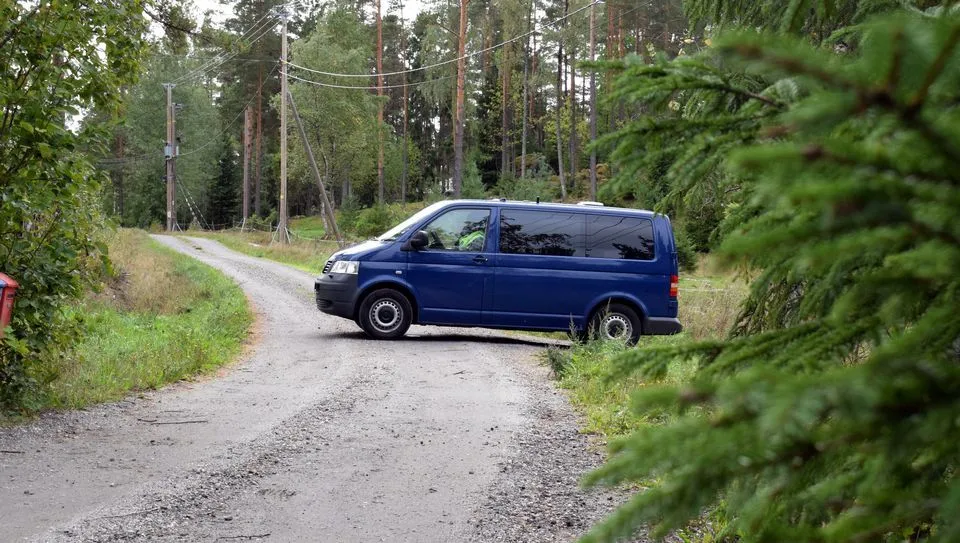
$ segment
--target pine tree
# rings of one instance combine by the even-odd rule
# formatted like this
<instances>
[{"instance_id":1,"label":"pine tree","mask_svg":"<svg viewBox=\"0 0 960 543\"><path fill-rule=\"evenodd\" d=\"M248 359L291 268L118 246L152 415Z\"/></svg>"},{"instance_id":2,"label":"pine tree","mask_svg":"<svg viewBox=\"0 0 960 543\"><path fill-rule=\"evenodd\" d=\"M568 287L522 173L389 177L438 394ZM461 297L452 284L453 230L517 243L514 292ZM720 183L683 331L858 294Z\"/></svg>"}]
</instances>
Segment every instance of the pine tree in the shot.
<instances>
[{"instance_id":1,"label":"pine tree","mask_svg":"<svg viewBox=\"0 0 960 543\"><path fill-rule=\"evenodd\" d=\"M739 220L722 246L725 257L758 272L738 323L728 340L628 351L614 362L614 376L637 374L653 380L662 377L672 360L694 361L697 374L687 385L652 385L637 393L633 409L672 415L668 423L643 429L615 443L610 461L588 477L592 485L642 481L647 487L584 538L589 541L611 540L649 522L657 536L688 523L712 507L725 518L724 537L744 541L960 541L960 360L960 130L960 10L937 7L926 11L903 10L857 25L851 52L840 53L782 34L730 34L716 43L717 58L730 69L772 82L760 93L739 84L737 93L762 120L760 130L748 126L749 138L729 142L725 171L751 186L751 216ZM788 101L774 90L789 86L795 99ZM716 85L733 86L717 69ZM681 77L680 70L701 68L689 65L661 77Z\"/></svg>"},{"instance_id":2,"label":"pine tree","mask_svg":"<svg viewBox=\"0 0 960 543\"><path fill-rule=\"evenodd\" d=\"M240 192L241 178L240 166L234 143L226 136L222 138L218 162L218 176L210 188L206 217L212 227L216 229L230 227L240 216L240 210L241 196Z\"/></svg>"}]
</instances>

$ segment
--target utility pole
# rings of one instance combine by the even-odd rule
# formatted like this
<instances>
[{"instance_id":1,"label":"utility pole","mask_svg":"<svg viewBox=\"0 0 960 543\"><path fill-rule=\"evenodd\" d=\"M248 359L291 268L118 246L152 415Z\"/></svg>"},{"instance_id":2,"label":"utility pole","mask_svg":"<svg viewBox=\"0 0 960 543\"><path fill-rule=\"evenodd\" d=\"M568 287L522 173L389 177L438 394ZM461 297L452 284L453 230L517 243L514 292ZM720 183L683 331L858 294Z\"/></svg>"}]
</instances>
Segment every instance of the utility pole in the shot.
<instances>
[{"instance_id":1,"label":"utility pole","mask_svg":"<svg viewBox=\"0 0 960 543\"><path fill-rule=\"evenodd\" d=\"M597 136L597 116L596 93L596 73L595 69L591 69L590 78L590 135L591 143L595 143ZM592 148L590 158L590 200L597 201L597 157L595 148ZM590 9L590 31L589 36L590 46L590 59L591 63L595 61L595 48L596 44L595 35L595 12L597 2L592 2Z\"/></svg>"},{"instance_id":2,"label":"utility pole","mask_svg":"<svg viewBox=\"0 0 960 543\"><path fill-rule=\"evenodd\" d=\"M320 173L302 121L300 117L294 100L292 94L287 93L286 99L289 100L293 115L298 127L302 142L319 188L326 225L331 229L338 243L342 248L344 241L340 233L336 223L336 219L333 206L328 197L323 178Z\"/></svg>"},{"instance_id":3,"label":"utility pole","mask_svg":"<svg viewBox=\"0 0 960 543\"><path fill-rule=\"evenodd\" d=\"M279 200L279 215L277 235L277 240L282 244L289 244L289 235L287 227L288 220L287 199L287 118L286 112L288 91L287 64L287 31L288 13L285 8L281 14L282 24L282 37L281 66L282 70L281 91L281 108L280 112L281 130L280 136L281 158L281 189Z\"/></svg>"},{"instance_id":4,"label":"utility pole","mask_svg":"<svg viewBox=\"0 0 960 543\"><path fill-rule=\"evenodd\" d=\"M172 101L172 90L175 85L170 83L163 84L166 91L167 121L167 139L165 148L166 170L167 207L166 208L166 231L171 232L177 228L175 205L176 197L176 170L175 159L177 151L177 147L175 139L175 112L174 105Z\"/></svg>"},{"instance_id":5,"label":"utility pole","mask_svg":"<svg viewBox=\"0 0 960 543\"><path fill-rule=\"evenodd\" d=\"M252 144L252 126L253 114L251 106L248 105L244 112L243 151L243 160L242 215L241 232L245 230L246 223L249 217L250 197L250 168Z\"/></svg>"}]
</instances>

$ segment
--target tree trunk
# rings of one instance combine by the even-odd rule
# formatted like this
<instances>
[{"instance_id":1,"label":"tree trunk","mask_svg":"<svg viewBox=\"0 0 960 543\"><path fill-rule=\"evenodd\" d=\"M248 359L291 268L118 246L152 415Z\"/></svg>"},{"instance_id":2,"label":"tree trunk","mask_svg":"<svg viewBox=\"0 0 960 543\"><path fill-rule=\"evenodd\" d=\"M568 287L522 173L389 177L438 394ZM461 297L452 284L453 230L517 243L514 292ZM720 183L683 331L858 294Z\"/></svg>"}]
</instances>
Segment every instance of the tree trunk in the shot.
<instances>
[{"instance_id":1,"label":"tree trunk","mask_svg":"<svg viewBox=\"0 0 960 543\"><path fill-rule=\"evenodd\" d=\"M465 55L465 44L467 32L467 8L470 0L460 0L460 18L457 71L457 85L454 138L454 156L453 189L454 197L460 197L462 191L463 169L464 157L463 157L465 113L464 106L466 60Z\"/></svg>"},{"instance_id":2,"label":"tree trunk","mask_svg":"<svg viewBox=\"0 0 960 543\"><path fill-rule=\"evenodd\" d=\"M576 58L575 48L571 45L569 55L569 61L568 66L570 74L570 82L568 90L570 129L569 149L568 152L569 156L570 172L572 183L576 184L576 178L579 168L577 136L577 113L576 76L576 70L575 66Z\"/></svg>"},{"instance_id":3,"label":"tree trunk","mask_svg":"<svg viewBox=\"0 0 960 543\"><path fill-rule=\"evenodd\" d=\"M527 145L529 105L528 102L529 88L529 57L530 53L529 36L525 39L523 55L524 55L523 92L522 126L521 147L521 171L520 176L522 180L526 177ZM528 12L527 29L528 34L530 32L532 15L533 4L531 2L531 11Z\"/></svg>"},{"instance_id":4,"label":"tree trunk","mask_svg":"<svg viewBox=\"0 0 960 543\"><path fill-rule=\"evenodd\" d=\"M564 100L563 86L564 82L563 71L564 57L562 41L558 45L557 59L558 63L556 86L556 105L555 109L556 115L556 144L558 171L561 193L561 200L566 201L566 184L564 172L562 149L562 133L561 129L562 115L562 110L561 106Z\"/></svg>"},{"instance_id":5,"label":"tree trunk","mask_svg":"<svg viewBox=\"0 0 960 543\"><path fill-rule=\"evenodd\" d=\"M402 170L401 175L400 198L400 203L406 203L406 195L408 171L408 94L406 70L407 69L405 56L406 48L405 31L403 13L403 5L401 1L400 6L401 56L403 74L402 76L403 92L403 119L402 136L403 140L402 157Z\"/></svg>"},{"instance_id":6,"label":"tree trunk","mask_svg":"<svg viewBox=\"0 0 960 543\"><path fill-rule=\"evenodd\" d=\"M261 202L262 166L263 136L263 111L262 102L263 74L263 63L259 63L258 81L257 102L257 122L256 147L254 155L255 162L254 171L254 215L261 216Z\"/></svg>"},{"instance_id":7,"label":"tree trunk","mask_svg":"<svg viewBox=\"0 0 960 543\"><path fill-rule=\"evenodd\" d=\"M594 144L597 136L596 75L595 70L591 69L590 78L590 143ZM597 160L596 151L591 148L590 163L590 199L596 202L597 196ZM590 9L590 30L589 34L590 38L590 62L595 61L595 13L596 5L594 2Z\"/></svg>"},{"instance_id":8,"label":"tree trunk","mask_svg":"<svg viewBox=\"0 0 960 543\"><path fill-rule=\"evenodd\" d=\"M513 166L510 154L511 143L510 138L510 95L512 67L510 65L510 45L503 47L503 55L501 64L502 86L502 114L501 137L501 175L514 172Z\"/></svg>"},{"instance_id":9,"label":"tree trunk","mask_svg":"<svg viewBox=\"0 0 960 543\"><path fill-rule=\"evenodd\" d=\"M117 169L113 174L114 194L114 214L120 217L121 224L123 223L124 203L124 182L125 184L124 173L125 168L123 161L125 154L125 140L122 134L118 134L116 138L116 157L119 163Z\"/></svg>"},{"instance_id":10,"label":"tree trunk","mask_svg":"<svg viewBox=\"0 0 960 543\"><path fill-rule=\"evenodd\" d=\"M377 125L378 139L378 164L377 168L378 184L378 203L383 204L385 200L384 163L384 132L383 128L384 120L383 80L382 57L383 48L382 29L381 4L380 0L375 0L376 8L376 20L377 38L376 59L377 81L378 109Z\"/></svg>"},{"instance_id":11,"label":"tree trunk","mask_svg":"<svg viewBox=\"0 0 960 543\"><path fill-rule=\"evenodd\" d=\"M608 61L614 60L616 53L616 45L619 37L615 23L615 11L620 11L611 4L607 4L607 38L605 56ZM616 107L610 107L608 111L608 131L611 132L615 131L616 125ZM613 80L613 71L607 70L605 74L605 86L607 93L612 86Z\"/></svg>"},{"instance_id":12,"label":"tree trunk","mask_svg":"<svg viewBox=\"0 0 960 543\"><path fill-rule=\"evenodd\" d=\"M249 217L250 205L250 164L252 157L252 138L251 138L253 119L253 113L251 105L246 107L244 114L243 147L243 163L242 200L241 210L243 225Z\"/></svg>"},{"instance_id":13,"label":"tree trunk","mask_svg":"<svg viewBox=\"0 0 960 543\"><path fill-rule=\"evenodd\" d=\"M530 120L534 133L534 140L538 149L543 149L541 125L534 120L539 118L539 98L541 94L539 86L535 84L529 97L530 105ZM531 68L531 77L535 78L539 72L539 54L537 44L536 34L532 35ZM536 2L534 2L534 15L536 12Z\"/></svg>"}]
</instances>

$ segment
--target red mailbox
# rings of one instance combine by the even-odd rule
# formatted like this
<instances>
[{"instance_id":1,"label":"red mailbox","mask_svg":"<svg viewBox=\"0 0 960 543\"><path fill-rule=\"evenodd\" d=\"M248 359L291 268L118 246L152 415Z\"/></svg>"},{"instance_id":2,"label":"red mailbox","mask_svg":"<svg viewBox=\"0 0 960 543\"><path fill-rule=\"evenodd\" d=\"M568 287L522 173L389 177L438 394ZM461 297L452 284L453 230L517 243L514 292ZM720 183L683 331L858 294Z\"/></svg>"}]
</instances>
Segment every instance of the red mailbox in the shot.
<instances>
[{"instance_id":1,"label":"red mailbox","mask_svg":"<svg viewBox=\"0 0 960 543\"><path fill-rule=\"evenodd\" d=\"M8 325L12 316L14 301L19 284L7 275L0 273L0 338L3 337L4 330Z\"/></svg>"}]
</instances>

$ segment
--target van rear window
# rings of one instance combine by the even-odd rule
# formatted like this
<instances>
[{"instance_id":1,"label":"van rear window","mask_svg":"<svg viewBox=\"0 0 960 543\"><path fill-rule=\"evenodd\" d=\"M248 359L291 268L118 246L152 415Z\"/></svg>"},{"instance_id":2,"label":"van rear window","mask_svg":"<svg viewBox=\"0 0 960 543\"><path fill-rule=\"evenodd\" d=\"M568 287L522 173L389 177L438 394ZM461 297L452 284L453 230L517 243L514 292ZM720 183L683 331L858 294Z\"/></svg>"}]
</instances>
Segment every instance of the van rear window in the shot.
<instances>
[{"instance_id":1,"label":"van rear window","mask_svg":"<svg viewBox=\"0 0 960 543\"><path fill-rule=\"evenodd\" d=\"M582 214L501 209L500 220L500 253L560 256L572 256L581 257L585 256L584 230L584 218Z\"/></svg>"},{"instance_id":2,"label":"van rear window","mask_svg":"<svg viewBox=\"0 0 960 543\"><path fill-rule=\"evenodd\" d=\"M655 256L653 229L652 222L647 219L590 214L586 216L588 249L587 256L595 258L625 259L634 260L653 260Z\"/></svg>"}]
</instances>

